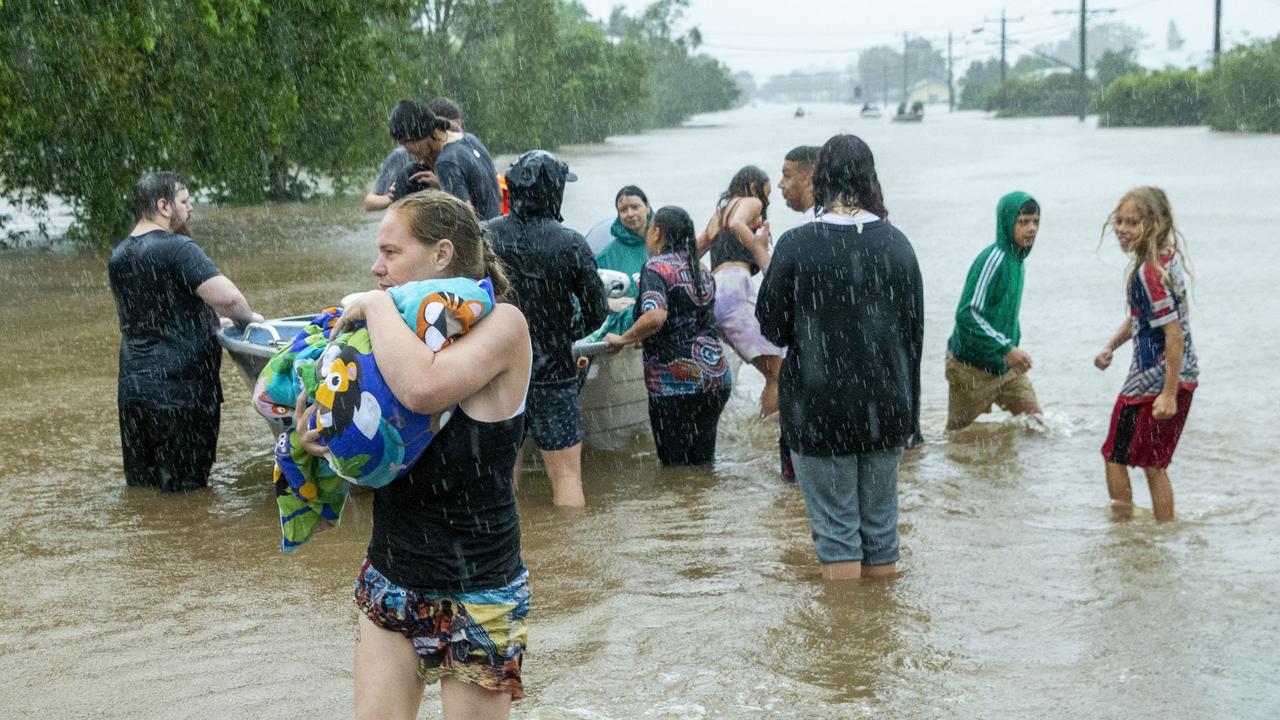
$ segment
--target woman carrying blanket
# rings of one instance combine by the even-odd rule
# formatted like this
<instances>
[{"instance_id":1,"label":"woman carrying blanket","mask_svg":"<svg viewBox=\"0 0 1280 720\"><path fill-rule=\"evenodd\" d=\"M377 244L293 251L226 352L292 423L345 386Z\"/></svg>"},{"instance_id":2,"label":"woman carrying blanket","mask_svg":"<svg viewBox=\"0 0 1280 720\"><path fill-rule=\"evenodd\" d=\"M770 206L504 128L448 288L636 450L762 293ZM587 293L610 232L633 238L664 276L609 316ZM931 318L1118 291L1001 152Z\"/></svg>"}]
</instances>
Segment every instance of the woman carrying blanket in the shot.
<instances>
[{"instance_id":1,"label":"woman carrying blanket","mask_svg":"<svg viewBox=\"0 0 1280 720\"><path fill-rule=\"evenodd\" d=\"M522 697L521 662L527 636L529 589L521 554L518 518L511 477L524 429L524 402L531 366L530 340L524 316L513 305L501 304L441 353L432 352L409 328L384 290L411 281L461 276L490 279L499 300L510 289L504 271L484 239L475 213L463 202L440 191L424 191L393 203L380 225L377 238L378 256L372 270L382 291L367 292L348 307L340 322L365 321L379 368L392 392L410 409L427 415L458 408L410 471L374 493L372 537L356 582L355 599L361 610L353 673L356 717L416 718L425 683L440 680L444 717L508 717L512 700ZM314 454L324 453L314 430L303 436L304 447Z\"/></svg>"}]
</instances>

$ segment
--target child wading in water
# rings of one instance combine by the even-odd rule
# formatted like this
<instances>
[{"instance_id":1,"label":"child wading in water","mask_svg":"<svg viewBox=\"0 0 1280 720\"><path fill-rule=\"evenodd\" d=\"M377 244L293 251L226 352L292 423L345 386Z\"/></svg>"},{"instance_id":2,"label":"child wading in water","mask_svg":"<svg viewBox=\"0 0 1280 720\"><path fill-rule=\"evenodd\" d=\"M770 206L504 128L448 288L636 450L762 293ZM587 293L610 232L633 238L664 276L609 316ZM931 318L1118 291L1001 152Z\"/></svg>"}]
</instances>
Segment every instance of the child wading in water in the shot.
<instances>
[{"instance_id":1,"label":"child wading in water","mask_svg":"<svg viewBox=\"0 0 1280 720\"><path fill-rule=\"evenodd\" d=\"M1128 274L1127 293L1129 315L1094 362L1103 371L1112 363L1113 352L1133 337L1135 344L1131 367L1113 410L1109 433L1103 448L1108 489L1117 518L1132 517L1133 503L1127 466L1142 467L1149 483L1155 517L1159 522L1173 519L1174 499L1167 469L1182 432L1198 380L1198 364L1189 328L1182 238L1174 223L1171 207L1164 191L1154 187L1137 187L1124 195L1104 226L1111 226L1123 251L1133 260Z\"/></svg>"}]
</instances>

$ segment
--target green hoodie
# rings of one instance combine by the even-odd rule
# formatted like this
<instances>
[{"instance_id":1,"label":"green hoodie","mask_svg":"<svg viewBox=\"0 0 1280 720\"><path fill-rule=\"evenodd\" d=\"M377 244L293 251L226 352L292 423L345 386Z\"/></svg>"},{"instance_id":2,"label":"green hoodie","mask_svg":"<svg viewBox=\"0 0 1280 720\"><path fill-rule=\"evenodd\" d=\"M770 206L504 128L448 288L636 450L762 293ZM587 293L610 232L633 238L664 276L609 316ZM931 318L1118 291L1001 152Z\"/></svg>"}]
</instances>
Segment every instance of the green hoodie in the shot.
<instances>
[{"instance_id":1,"label":"green hoodie","mask_svg":"<svg viewBox=\"0 0 1280 720\"><path fill-rule=\"evenodd\" d=\"M615 220L611 228L611 234L614 239L596 256L597 268L613 270L625 273L631 280L628 296L637 299L639 294L637 278L641 272L648 258L644 238L625 227L619 218ZM605 333L623 334L634 322L633 309L629 307L611 313L602 327L587 337L594 339L603 338ZM652 210L648 218L652 220Z\"/></svg>"},{"instance_id":2,"label":"green hoodie","mask_svg":"<svg viewBox=\"0 0 1280 720\"><path fill-rule=\"evenodd\" d=\"M1019 346L1021 337L1019 316L1024 276L1024 261L1031 249L1018 248L1013 237L1020 207L1033 197L1023 192L1012 192L1001 198L996 211L997 227L996 242L983 250L971 265L957 308L955 329L948 342L948 350L959 361L999 376L1008 370L1004 357L1012 348Z\"/></svg>"}]
</instances>

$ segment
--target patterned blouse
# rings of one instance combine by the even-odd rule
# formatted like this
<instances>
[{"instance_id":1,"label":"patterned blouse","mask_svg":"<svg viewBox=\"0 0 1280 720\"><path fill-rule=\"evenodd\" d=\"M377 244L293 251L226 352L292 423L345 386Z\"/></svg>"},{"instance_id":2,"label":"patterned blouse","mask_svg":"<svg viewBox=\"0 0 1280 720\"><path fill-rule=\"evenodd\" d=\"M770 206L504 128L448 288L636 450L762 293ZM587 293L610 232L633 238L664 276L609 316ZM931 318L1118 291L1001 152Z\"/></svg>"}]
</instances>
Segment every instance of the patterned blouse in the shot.
<instances>
[{"instance_id":1,"label":"patterned blouse","mask_svg":"<svg viewBox=\"0 0 1280 720\"><path fill-rule=\"evenodd\" d=\"M685 395L731 389L731 375L717 334L714 313L715 284L713 276L699 265L701 291L694 286L690 264L686 253L667 253L649 258L641 272L638 301L634 307L635 318L657 308L668 312L667 319L663 326L643 343L646 387L654 395Z\"/></svg>"}]
</instances>

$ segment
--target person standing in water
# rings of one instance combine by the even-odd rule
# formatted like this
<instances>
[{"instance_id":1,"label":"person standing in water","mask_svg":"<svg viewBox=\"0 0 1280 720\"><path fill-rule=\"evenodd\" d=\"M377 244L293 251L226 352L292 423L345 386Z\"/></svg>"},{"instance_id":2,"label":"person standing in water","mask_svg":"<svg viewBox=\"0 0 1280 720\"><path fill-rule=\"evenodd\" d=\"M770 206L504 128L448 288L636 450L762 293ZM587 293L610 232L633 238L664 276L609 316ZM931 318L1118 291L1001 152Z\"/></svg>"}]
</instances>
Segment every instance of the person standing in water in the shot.
<instances>
[{"instance_id":1,"label":"person standing in water","mask_svg":"<svg viewBox=\"0 0 1280 720\"><path fill-rule=\"evenodd\" d=\"M737 172L720 198L715 211L697 241L699 254L710 251L710 262L715 279L717 296L715 306L716 322L722 338L729 343L744 361L749 363L764 375L765 386L760 399L760 416L767 417L778 411L778 379L782 350L763 336L756 315L756 290L751 281L752 277L769 266L770 258L767 213L771 188L768 175L755 166L746 166Z\"/></svg>"},{"instance_id":2,"label":"person standing in water","mask_svg":"<svg viewBox=\"0 0 1280 720\"><path fill-rule=\"evenodd\" d=\"M853 135L836 135L822 147L813 175L818 220L789 230L780 239L762 285L756 310L764 336L787 349L781 372L781 421L783 438L791 451L797 482L803 493L822 578L833 580L892 576L899 558L897 479L902 449L919 430L920 370L924 328L923 284L911 242L888 221L870 147Z\"/></svg>"},{"instance_id":3,"label":"person standing in water","mask_svg":"<svg viewBox=\"0 0 1280 720\"><path fill-rule=\"evenodd\" d=\"M716 334L714 317L715 281L697 260L695 227L685 210L670 205L656 212L645 240L650 257L642 271L634 324L622 334L606 334L605 340L614 350L642 341L651 426L660 463L667 465L702 465L714 462L718 420L731 390L731 374Z\"/></svg>"},{"instance_id":4,"label":"person standing in water","mask_svg":"<svg viewBox=\"0 0 1280 720\"><path fill-rule=\"evenodd\" d=\"M131 233L117 244L108 260L108 277L121 329L118 386L118 413L126 484L177 492L205 487L215 458L223 397L219 377L222 353L216 338L220 315L238 324L261 321L234 283L225 277L190 236L191 198L183 180L173 172L154 172L143 174L134 186L132 203L136 224Z\"/></svg>"},{"instance_id":5,"label":"person standing in water","mask_svg":"<svg viewBox=\"0 0 1280 720\"><path fill-rule=\"evenodd\" d=\"M816 146L798 146L787 153L784 159L778 187L789 209L802 213L802 222L810 222L814 220L813 170L820 148Z\"/></svg>"},{"instance_id":6,"label":"person standing in water","mask_svg":"<svg viewBox=\"0 0 1280 720\"><path fill-rule=\"evenodd\" d=\"M417 718L425 684L438 682L445 718L506 718L513 700L523 697L522 665L530 603L528 574L521 557L520 530L512 474L524 432L524 402L532 366L528 327L520 310L502 300L510 287L501 264L486 243L472 208L444 192L429 190L406 197L392 205L378 228L376 261L371 268L381 289L362 294L346 308L340 326L363 320L387 388L411 411L434 415L453 409L452 417L406 474L373 492L372 532L366 557L356 577L354 599L360 611L353 667L355 715L360 718ZM469 331L438 353L430 350L405 323L386 290L406 282L456 277L491 278L498 305ZM304 432L301 445L313 455L324 456L318 429ZM317 406L298 407L298 427L306 427Z\"/></svg>"},{"instance_id":7,"label":"person standing in water","mask_svg":"<svg viewBox=\"0 0 1280 720\"><path fill-rule=\"evenodd\" d=\"M994 403L1014 415L1039 414L1041 410L1033 387L1026 375L1032 367L1031 357L1020 348L1021 332L1019 319L1026 259L1033 248L1040 225L1040 206L1034 198L1024 192L1013 192L1001 197L996 210L996 241L979 253L971 266L956 309L954 330L949 339L945 373L949 386L947 431L956 431L968 426L980 415L989 411Z\"/></svg>"},{"instance_id":8,"label":"person standing in water","mask_svg":"<svg viewBox=\"0 0 1280 720\"><path fill-rule=\"evenodd\" d=\"M590 249L582 235L564 226L560 212L566 182L577 180L566 164L547 151L533 150L521 155L505 173L511 193L512 213L487 223L494 249L511 276L515 302L528 319L534 352L533 374L528 397L528 425L551 483L554 505L577 507L585 505L581 479L581 456L583 437L578 371L572 351L574 341L603 324L608 312L602 284Z\"/></svg>"},{"instance_id":9,"label":"person standing in water","mask_svg":"<svg viewBox=\"0 0 1280 720\"><path fill-rule=\"evenodd\" d=\"M619 190L615 198L616 218L611 227L612 240L595 256L598 269L619 271L626 274L631 282L627 298L609 298L610 315L599 332L600 338L609 333L620 334L626 332L633 322L632 306L639 295L639 276L649 257L646 251L646 237L653 214L647 197L641 188L629 184Z\"/></svg>"},{"instance_id":10,"label":"person standing in water","mask_svg":"<svg viewBox=\"0 0 1280 720\"><path fill-rule=\"evenodd\" d=\"M1114 351L1133 338L1135 346L1130 370L1113 409L1108 435L1102 449L1108 490L1116 516L1128 519L1133 513L1132 492L1127 467L1141 467L1146 475L1156 520L1163 522L1174 519L1174 494L1167 470L1180 438L1198 382L1199 368L1188 322L1189 308L1183 243L1166 194L1156 187L1138 187L1125 194L1107 220L1121 247L1131 260L1127 285L1129 315L1096 358L1095 366L1104 371L1111 365Z\"/></svg>"}]
</instances>

